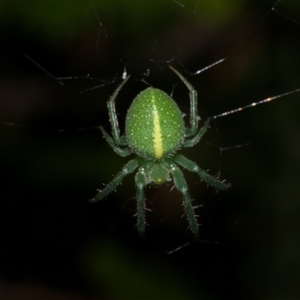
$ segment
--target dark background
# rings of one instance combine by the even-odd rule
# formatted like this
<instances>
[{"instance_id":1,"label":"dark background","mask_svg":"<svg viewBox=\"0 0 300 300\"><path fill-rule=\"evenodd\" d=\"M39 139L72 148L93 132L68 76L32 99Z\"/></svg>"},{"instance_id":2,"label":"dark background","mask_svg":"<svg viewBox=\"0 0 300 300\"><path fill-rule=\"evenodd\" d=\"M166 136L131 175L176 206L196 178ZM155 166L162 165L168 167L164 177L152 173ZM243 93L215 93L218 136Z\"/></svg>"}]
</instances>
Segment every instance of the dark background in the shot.
<instances>
[{"instance_id":1,"label":"dark background","mask_svg":"<svg viewBox=\"0 0 300 300\"><path fill-rule=\"evenodd\" d=\"M257 2L245 1L180 2L184 7L175 2L136 1L75 2L2 2L0 7L1 69L0 99L1 103L0 148L1 196L1 299L286 299L299 299L300 258L299 136L299 93L213 121L210 130L197 146L182 152L212 174L232 182L232 188L224 192L217 192L199 181L196 175L184 172L201 222L200 241L195 241L187 228L179 193L169 185L146 188L148 228L144 240L137 236L135 225L135 196L134 177L130 176L103 202L92 205L87 202L104 184L109 182L129 159L117 156L105 142L97 126L102 125L110 132L106 101L121 81L124 67L131 78L117 99L117 110L121 129L123 129L127 109L137 93L151 85L172 94L184 113L189 114L189 100L186 88L167 67L171 63L198 89L200 114L203 119L272 96L299 88L300 7L298 2L281 1L273 11L274 1ZM224 62L198 75L192 74L222 58L227 58ZM50 76L57 77L74 77L69 80L55 80Z\"/></svg>"}]
</instances>

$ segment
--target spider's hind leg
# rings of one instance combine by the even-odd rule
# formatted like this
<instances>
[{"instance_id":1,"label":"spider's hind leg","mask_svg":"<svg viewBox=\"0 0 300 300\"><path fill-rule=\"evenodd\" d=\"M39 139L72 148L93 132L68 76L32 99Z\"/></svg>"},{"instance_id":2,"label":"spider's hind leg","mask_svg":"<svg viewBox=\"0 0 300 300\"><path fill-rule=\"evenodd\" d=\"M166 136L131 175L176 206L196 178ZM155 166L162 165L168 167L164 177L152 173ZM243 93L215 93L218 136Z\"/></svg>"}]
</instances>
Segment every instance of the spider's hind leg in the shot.
<instances>
[{"instance_id":1,"label":"spider's hind leg","mask_svg":"<svg viewBox=\"0 0 300 300\"><path fill-rule=\"evenodd\" d=\"M137 219L137 228L139 235L143 236L144 235L145 227L145 218L146 220L145 211L146 207L145 204L145 200L144 189L147 183L146 177L143 171L141 169L136 173L135 177L135 181L137 190L136 198L137 202L137 215L136 213Z\"/></svg>"},{"instance_id":2,"label":"spider's hind leg","mask_svg":"<svg viewBox=\"0 0 300 300\"><path fill-rule=\"evenodd\" d=\"M199 229L197 221L192 204L192 200L188 192L188 187L183 174L181 170L174 164L170 164L170 172L173 178L174 183L176 187L181 193L183 195L183 199L185 211L186 213L190 228L193 234L197 237L199 233Z\"/></svg>"},{"instance_id":3,"label":"spider's hind leg","mask_svg":"<svg viewBox=\"0 0 300 300\"><path fill-rule=\"evenodd\" d=\"M107 196L109 194L121 183L125 176L133 172L138 166L138 161L134 159L132 160L130 160L123 168L108 185L106 185L104 189L99 192L95 197L95 198L90 199L90 201L88 202L94 203L101 200Z\"/></svg>"},{"instance_id":4,"label":"spider's hind leg","mask_svg":"<svg viewBox=\"0 0 300 300\"><path fill-rule=\"evenodd\" d=\"M175 158L175 162L182 167L192 172L197 173L200 178L209 184L220 190L225 190L229 188L231 184L223 182L222 182L217 179L209 174L198 166L196 163L188 159L184 156L180 154L177 154Z\"/></svg>"}]
</instances>

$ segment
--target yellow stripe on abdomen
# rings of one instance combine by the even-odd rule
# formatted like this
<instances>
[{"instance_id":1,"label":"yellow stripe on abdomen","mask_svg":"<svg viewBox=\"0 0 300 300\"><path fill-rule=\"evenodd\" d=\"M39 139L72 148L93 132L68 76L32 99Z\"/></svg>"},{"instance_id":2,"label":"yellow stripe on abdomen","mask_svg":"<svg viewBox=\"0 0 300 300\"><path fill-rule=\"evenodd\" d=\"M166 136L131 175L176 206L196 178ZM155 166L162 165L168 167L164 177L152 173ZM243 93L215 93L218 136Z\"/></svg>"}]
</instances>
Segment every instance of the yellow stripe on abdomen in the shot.
<instances>
[{"instance_id":1,"label":"yellow stripe on abdomen","mask_svg":"<svg viewBox=\"0 0 300 300\"><path fill-rule=\"evenodd\" d=\"M152 133L153 138L153 142L155 157L158 159L162 157L163 155L163 147L161 130L160 123L159 114L156 107L154 103L153 104L153 135Z\"/></svg>"}]
</instances>

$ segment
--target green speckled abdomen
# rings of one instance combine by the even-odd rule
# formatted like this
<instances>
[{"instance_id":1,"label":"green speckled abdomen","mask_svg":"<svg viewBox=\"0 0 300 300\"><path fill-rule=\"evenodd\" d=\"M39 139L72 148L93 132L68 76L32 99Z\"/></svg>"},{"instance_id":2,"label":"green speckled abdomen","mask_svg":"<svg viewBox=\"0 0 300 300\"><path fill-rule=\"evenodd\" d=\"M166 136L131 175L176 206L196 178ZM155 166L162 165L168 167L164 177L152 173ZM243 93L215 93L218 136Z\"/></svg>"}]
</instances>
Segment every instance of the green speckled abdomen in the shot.
<instances>
[{"instance_id":1,"label":"green speckled abdomen","mask_svg":"<svg viewBox=\"0 0 300 300\"><path fill-rule=\"evenodd\" d=\"M181 145L184 139L184 135L185 129L182 114L177 105L170 96L160 90L152 88L147 88L134 99L129 109L127 114L125 131L128 144L135 152L144 156L154 159L159 159L177 150Z\"/></svg>"}]
</instances>

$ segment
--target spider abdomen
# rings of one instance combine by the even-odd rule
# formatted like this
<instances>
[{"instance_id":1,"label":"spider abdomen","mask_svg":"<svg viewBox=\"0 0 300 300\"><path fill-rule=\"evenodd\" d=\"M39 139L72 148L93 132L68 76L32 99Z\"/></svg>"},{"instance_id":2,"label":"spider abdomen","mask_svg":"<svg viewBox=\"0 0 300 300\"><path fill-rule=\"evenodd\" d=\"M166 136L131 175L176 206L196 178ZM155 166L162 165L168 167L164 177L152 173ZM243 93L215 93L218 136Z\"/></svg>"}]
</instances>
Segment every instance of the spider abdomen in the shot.
<instances>
[{"instance_id":1,"label":"spider abdomen","mask_svg":"<svg viewBox=\"0 0 300 300\"><path fill-rule=\"evenodd\" d=\"M126 119L126 126L125 131L128 144L135 152L145 157L148 157L154 159L159 159L177 150L181 145L184 139L184 135L185 129L182 114L177 105L172 98L162 91L154 88L147 88L138 95L133 101L128 111Z\"/></svg>"}]
</instances>

